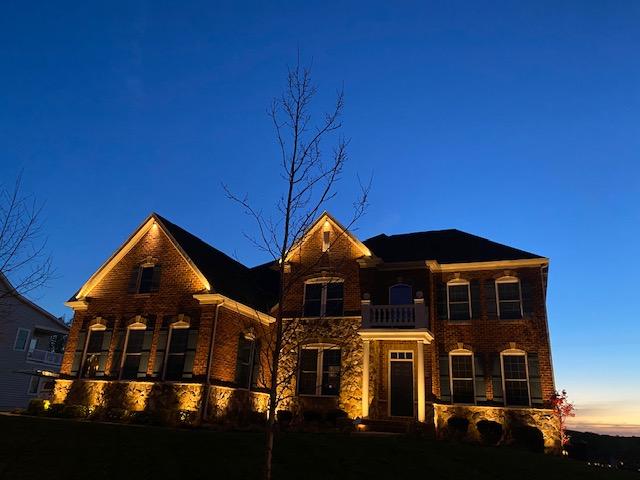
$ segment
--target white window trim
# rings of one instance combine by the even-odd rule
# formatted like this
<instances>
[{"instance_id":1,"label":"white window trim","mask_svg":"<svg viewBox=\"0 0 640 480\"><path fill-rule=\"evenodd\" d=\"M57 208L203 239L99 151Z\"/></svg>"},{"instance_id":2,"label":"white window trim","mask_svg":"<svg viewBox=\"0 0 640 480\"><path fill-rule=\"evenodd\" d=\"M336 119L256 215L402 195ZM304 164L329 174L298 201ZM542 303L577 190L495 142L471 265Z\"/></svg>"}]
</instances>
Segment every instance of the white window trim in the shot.
<instances>
[{"instance_id":1,"label":"white window trim","mask_svg":"<svg viewBox=\"0 0 640 480\"><path fill-rule=\"evenodd\" d=\"M79 367L78 376L80 378L84 378L83 375L84 367L86 360L88 346L91 334L95 331L106 331L106 325L100 323L96 323L88 327L85 341L85 343L82 356L82 360ZM95 317L101 320L101 317Z\"/></svg>"},{"instance_id":2,"label":"white window trim","mask_svg":"<svg viewBox=\"0 0 640 480\"><path fill-rule=\"evenodd\" d=\"M331 245L331 240L330 242L331 234L331 227L328 221L325 221L323 225L322 232L322 252L327 252L329 249Z\"/></svg>"},{"instance_id":3,"label":"white window trim","mask_svg":"<svg viewBox=\"0 0 640 480\"><path fill-rule=\"evenodd\" d=\"M413 299L413 289L412 285L405 283L400 282L392 285L388 288L388 301L391 306L391 291L394 287L403 286L409 287L409 288L411 292L411 296ZM413 303L411 303L407 305L413 305Z\"/></svg>"},{"instance_id":4,"label":"white window trim","mask_svg":"<svg viewBox=\"0 0 640 480\"><path fill-rule=\"evenodd\" d=\"M325 317L326 313L327 291L327 285L334 283L343 283L343 295L342 299L343 303L343 314L344 312L344 279L340 277L318 277L312 279L306 280L304 284L303 299L303 318L314 318ZM320 304L320 315L317 317L304 317L304 308L306 304L306 294L307 288L305 287L309 284L323 284L321 295Z\"/></svg>"},{"instance_id":5,"label":"white window trim","mask_svg":"<svg viewBox=\"0 0 640 480\"><path fill-rule=\"evenodd\" d=\"M502 384L504 401L504 406L510 406L507 404L507 400L506 381L504 367L504 356L524 356L525 360L525 366L526 380L516 379L509 379L509 381L526 381L528 396L528 406L531 407L531 393L528 362L528 357L525 351L518 349L510 349L500 352ZM511 406L513 407L519 407L517 406Z\"/></svg>"},{"instance_id":6,"label":"white window trim","mask_svg":"<svg viewBox=\"0 0 640 480\"><path fill-rule=\"evenodd\" d=\"M512 276L506 276L495 280L495 292L496 300L497 316L501 319L499 291L498 284L503 283L517 283L518 285L519 298L520 314L520 318L524 318L523 306L522 301L522 291L520 279L516 277ZM505 302L516 302L513 300L505 300ZM507 319L510 320L518 320L516 319Z\"/></svg>"},{"instance_id":7,"label":"white window trim","mask_svg":"<svg viewBox=\"0 0 640 480\"><path fill-rule=\"evenodd\" d=\"M387 377L388 381L387 396L387 415L391 418L391 392L392 388L391 381L391 366L392 362L412 362L412 389L414 417L415 416L416 406L416 376L417 374L414 361L414 350L390 350L388 353L388 358ZM411 358L403 358L405 359L397 358L392 358L392 353L405 353L405 357L407 353L411 353ZM393 416L393 418L406 418L408 417L403 417Z\"/></svg>"},{"instance_id":8,"label":"white window trim","mask_svg":"<svg viewBox=\"0 0 640 480\"><path fill-rule=\"evenodd\" d=\"M457 349L449 352L449 375L450 387L451 403L458 405L476 405L475 377L475 365L473 352L467 349ZM452 364L452 356L471 356L472 376L473 377L469 378L455 377L456 380L471 380L472 385L473 389L473 399L474 399L472 403L460 403L454 402L454 389L453 385L454 380Z\"/></svg>"},{"instance_id":9,"label":"white window trim","mask_svg":"<svg viewBox=\"0 0 640 480\"><path fill-rule=\"evenodd\" d=\"M26 351L28 347L30 338L31 338L31 331L30 329L22 328L18 328L16 332L16 336L14 342L14 348L13 346L14 351ZM17 343L21 332L27 332L27 335L25 340L24 345L22 348L17 348Z\"/></svg>"},{"instance_id":10,"label":"white window trim","mask_svg":"<svg viewBox=\"0 0 640 480\"><path fill-rule=\"evenodd\" d=\"M303 394L299 393L299 380L302 369L298 367L298 383L297 388L298 392L298 396L305 397L318 397L335 398L339 396L340 392L335 395L324 395L321 393L322 389L323 361L324 351L333 349L340 350L341 357L340 364L340 384L342 388L341 382L342 378L342 349L339 345L330 343L318 343L314 344L309 344L301 346L300 353L301 356L302 350L318 350L318 353L316 361L316 377L315 394Z\"/></svg>"},{"instance_id":11,"label":"white window trim","mask_svg":"<svg viewBox=\"0 0 640 480\"><path fill-rule=\"evenodd\" d=\"M236 386L237 389L240 390L250 391L253 384L255 371L254 373L256 346L257 339L256 339L255 335L247 335L243 335L244 339L251 342L251 346L248 366L249 370L248 385L247 387L243 386ZM238 368L238 365L236 365L236 373Z\"/></svg>"},{"instance_id":12,"label":"white window trim","mask_svg":"<svg viewBox=\"0 0 640 480\"><path fill-rule=\"evenodd\" d=\"M143 269L148 268L154 269L157 263L150 261L145 261L138 265L138 273L136 285L136 295L148 295L152 292L140 292L141 282ZM152 272L152 280L153 278L153 270Z\"/></svg>"},{"instance_id":13,"label":"white window trim","mask_svg":"<svg viewBox=\"0 0 640 480\"><path fill-rule=\"evenodd\" d=\"M165 381L166 372L170 351L172 337L172 333L174 329L190 329L190 322L188 317L179 314L178 318L179 320L169 325L169 331L167 336L167 340L165 349L164 354L161 380ZM183 317L187 319L183 321Z\"/></svg>"},{"instance_id":14,"label":"white window trim","mask_svg":"<svg viewBox=\"0 0 640 480\"><path fill-rule=\"evenodd\" d=\"M139 316L134 318L135 322L127 327L125 336L125 340L122 351L119 371L118 375L118 379L121 380L122 378L123 368L126 361L127 355L127 351L129 339L130 332L133 330L147 330L146 324L141 321L143 320L147 321ZM141 355L141 353L135 355Z\"/></svg>"},{"instance_id":15,"label":"white window trim","mask_svg":"<svg viewBox=\"0 0 640 480\"><path fill-rule=\"evenodd\" d=\"M452 321L451 317L450 306L451 302L449 296L449 286L459 286L466 285L467 289L468 299L467 299L469 315L469 319L453 320L454 321L467 321L473 318L472 312L470 282L466 280L460 279L455 279L448 282L446 286L447 294L447 318ZM466 303L458 301L453 303L457 304Z\"/></svg>"}]
</instances>

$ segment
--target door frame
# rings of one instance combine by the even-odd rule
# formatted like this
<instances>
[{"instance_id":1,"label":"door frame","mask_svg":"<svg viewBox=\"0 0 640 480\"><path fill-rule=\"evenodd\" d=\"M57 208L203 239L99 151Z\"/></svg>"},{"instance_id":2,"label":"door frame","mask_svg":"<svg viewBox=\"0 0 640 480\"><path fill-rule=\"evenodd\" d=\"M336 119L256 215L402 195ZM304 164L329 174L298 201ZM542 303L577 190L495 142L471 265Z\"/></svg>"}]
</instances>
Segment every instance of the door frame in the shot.
<instances>
[{"instance_id":1,"label":"door frame","mask_svg":"<svg viewBox=\"0 0 640 480\"><path fill-rule=\"evenodd\" d=\"M414 357L416 353L412 350L403 349L405 350L389 350L387 360L388 365L387 370L388 387L387 390L387 414L389 418L416 418L416 400L415 389L416 385L415 383L416 377ZM412 388L411 392L413 401L412 402L412 407L413 413L411 417L403 416L391 416L391 391L392 387L391 376L391 368L392 362L411 362L412 366ZM410 354L411 358L397 359L392 359L392 353L399 353Z\"/></svg>"}]
</instances>

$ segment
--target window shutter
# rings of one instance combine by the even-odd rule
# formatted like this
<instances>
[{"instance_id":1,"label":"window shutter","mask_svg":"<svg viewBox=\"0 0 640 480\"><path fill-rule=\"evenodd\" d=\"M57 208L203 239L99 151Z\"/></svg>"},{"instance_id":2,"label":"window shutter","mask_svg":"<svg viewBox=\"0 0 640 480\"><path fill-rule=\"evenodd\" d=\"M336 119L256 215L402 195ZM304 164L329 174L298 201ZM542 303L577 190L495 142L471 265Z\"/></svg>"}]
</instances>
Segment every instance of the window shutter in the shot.
<instances>
[{"instance_id":1,"label":"window shutter","mask_svg":"<svg viewBox=\"0 0 640 480\"><path fill-rule=\"evenodd\" d=\"M101 348L101 352L99 360L98 369L98 376L103 376L105 373L106 363L108 356L112 335L112 331L105 331L103 338L103 342Z\"/></svg>"},{"instance_id":2,"label":"window shutter","mask_svg":"<svg viewBox=\"0 0 640 480\"><path fill-rule=\"evenodd\" d=\"M497 353L492 355L492 377L493 397L493 401L497 403L503 404L504 400L502 380L502 372L501 367L500 354Z\"/></svg>"},{"instance_id":3,"label":"window shutter","mask_svg":"<svg viewBox=\"0 0 640 480\"><path fill-rule=\"evenodd\" d=\"M484 355L480 354L481 355L474 355L474 364L475 374L475 398L477 403L483 403L487 401L486 394L486 389L484 369Z\"/></svg>"},{"instance_id":4,"label":"window shutter","mask_svg":"<svg viewBox=\"0 0 640 480\"><path fill-rule=\"evenodd\" d=\"M112 360L110 372L111 376L117 377L120 371L122 351L125 338L126 334L126 330L120 329L113 332L114 337L115 335L114 346L115 344Z\"/></svg>"},{"instance_id":5,"label":"window shutter","mask_svg":"<svg viewBox=\"0 0 640 480\"><path fill-rule=\"evenodd\" d=\"M539 406L543 404L540 375L539 370L539 361L537 353L528 353L527 356L528 367L529 383L531 401L532 405Z\"/></svg>"},{"instance_id":6,"label":"window shutter","mask_svg":"<svg viewBox=\"0 0 640 480\"><path fill-rule=\"evenodd\" d=\"M480 293L480 282L476 279L470 281L471 307L471 319L479 319L481 316Z\"/></svg>"},{"instance_id":7,"label":"window shutter","mask_svg":"<svg viewBox=\"0 0 640 480\"><path fill-rule=\"evenodd\" d=\"M140 270L140 266L135 266L132 270L128 286L128 293L137 293L138 287L138 279Z\"/></svg>"},{"instance_id":8,"label":"window shutter","mask_svg":"<svg viewBox=\"0 0 640 480\"><path fill-rule=\"evenodd\" d=\"M532 282L528 279L521 279L520 283L522 299L522 304L523 312L525 317L533 315L533 288Z\"/></svg>"},{"instance_id":9,"label":"window shutter","mask_svg":"<svg viewBox=\"0 0 640 480\"><path fill-rule=\"evenodd\" d=\"M441 355L439 363L440 367L440 401L450 403L451 401L450 381L449 370L449 355Z\"/></svg>"},{"instance_id":10,"label":"window shutter","mask_svg":"<svg viewBox=\"0 0 640 480\"><path fill-rule=\"evenodd\" d=\"M495 319L497 316L496 291L495 286L495 281L490 279L484 281L484 288L485 306L488 319Z\"/></svg>"},{"instance_id":11,"label":"window shutter","mask_svg":"<svg viewBox=\"0 0 640 480\"><path fill-rule=\"evenodd\" d=\"M439 282L437 285L436 299L437 301L437 314L439 319L447 319L448 317L446 284Z\"/></svg>"}]
</instances>

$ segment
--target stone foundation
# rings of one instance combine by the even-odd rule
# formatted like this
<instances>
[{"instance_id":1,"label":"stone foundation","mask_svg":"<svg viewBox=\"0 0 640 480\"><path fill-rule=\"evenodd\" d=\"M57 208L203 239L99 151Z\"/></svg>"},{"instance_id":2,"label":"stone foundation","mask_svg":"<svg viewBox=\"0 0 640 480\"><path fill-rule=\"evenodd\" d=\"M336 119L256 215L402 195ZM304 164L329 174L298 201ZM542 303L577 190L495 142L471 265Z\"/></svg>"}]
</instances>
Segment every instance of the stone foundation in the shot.
<instances>
[{"instance_id":1,"label":"stone foundation","mask_svg":"<svg viewBox=\"0 0 640 480\"><path fill-rule=\"evenodd\" d=\"M462 406L434 404L434 419L437 435L441 438L450 434L448 423L449 419L455 417L465 419L469 422L467 432L463 439L475 442L481 442L482 438L478 429L478 423L483 420L495 422L502 426L502 435L497 444L509 444L514 441L513 434L515 428L522 427L534 427L541 431L544 442L545 453L561 453L559 424L551 409L526 408L513 408L482 406Z\"/></svg>"},{"instance_id":2,"label":"stone foundation","mask_svg":"<svg viewBox=\"0 0 640 480\"><path fill-rule=\"evenodd\" d=\"M206 386L202 384L96 380L56 380L52 395L52 403L93 407L122 409L132 412L151 411L198 412L202 406L202 399ZM212 420L230 415L240 415L252 412L266 413L270 397L264 393L211 385L209 392L209 400L206 419Z\"/></svg>"}]
</instances>

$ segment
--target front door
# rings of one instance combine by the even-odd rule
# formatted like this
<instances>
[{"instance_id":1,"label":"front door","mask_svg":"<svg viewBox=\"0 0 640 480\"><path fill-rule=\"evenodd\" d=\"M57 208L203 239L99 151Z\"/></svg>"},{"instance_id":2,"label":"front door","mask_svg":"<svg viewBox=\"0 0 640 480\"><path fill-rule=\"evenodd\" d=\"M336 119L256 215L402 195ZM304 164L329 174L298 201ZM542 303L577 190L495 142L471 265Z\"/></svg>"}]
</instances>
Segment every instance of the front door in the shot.
<instances>
[{"instance_id":1,"label":"front door","mask_svg":"<svg viewBox=\"0 0 640 480\"><path fill-rule=\"evenodd\" d=\"M413 352L390 352L390 399L390 416L414 417L413 370Z\"/></svg>"}]
</instances>

